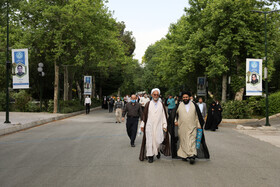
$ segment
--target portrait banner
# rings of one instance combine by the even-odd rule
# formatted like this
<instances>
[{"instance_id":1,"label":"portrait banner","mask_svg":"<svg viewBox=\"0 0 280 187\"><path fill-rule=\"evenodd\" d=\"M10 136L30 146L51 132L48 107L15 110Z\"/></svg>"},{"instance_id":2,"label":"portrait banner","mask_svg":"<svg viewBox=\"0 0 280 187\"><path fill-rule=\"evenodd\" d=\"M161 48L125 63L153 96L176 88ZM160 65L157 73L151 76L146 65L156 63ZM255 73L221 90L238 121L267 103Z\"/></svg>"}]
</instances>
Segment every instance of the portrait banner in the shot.
<instances>
[{"instance_id":1,"label":"portrait banner","mask_svg":"<svg viewBox=\"0 0 280 187\"><path fill-rule=\"evenodd\" d=\"M84 76L84 95L91 95L92 93L92 76Z\"/></svg>"},{"instance_id":2,"label":"portrait banner","mask_svg":"<svg viewBox=\"0 0 280 187\"><path fill-rule=\"evenodd\" d=\"M29 75L28 56L28 49L12 49L12 56L13 74L13 89L28 89L29 87Z\"/></svg>"},{"instance_id":3,"label":"portrait banner","mask_svg":"<svg viewBox=\"0 0 280 187\"><path fill-rule=\"evenodd\" d=\"M261 96L262 94L262 59L246 59L246 96Z\"/></svg>"},{"instance_id":4,"label":"portrait banner","mask_svg":"<svg viewBox=\"0 0 280 187\"><path fill-rule=\"evenodd\" d=\"M206 77L198 77L197 80L197 96L206 96Z\"/></svg>"}]
</instances>

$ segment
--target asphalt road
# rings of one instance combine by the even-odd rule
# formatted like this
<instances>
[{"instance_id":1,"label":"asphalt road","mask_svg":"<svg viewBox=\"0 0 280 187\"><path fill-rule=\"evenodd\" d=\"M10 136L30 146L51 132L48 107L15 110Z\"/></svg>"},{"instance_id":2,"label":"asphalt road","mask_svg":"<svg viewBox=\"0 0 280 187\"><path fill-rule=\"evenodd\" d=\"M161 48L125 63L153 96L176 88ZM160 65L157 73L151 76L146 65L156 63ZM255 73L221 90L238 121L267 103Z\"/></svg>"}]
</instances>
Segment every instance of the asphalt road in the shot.
<instances>
[{"instance_id":1,"label":"asphalt road","mask_svg":"<svg viewBox=\"0 0 280 187\"><path fill-rule=\"evenodd\" d=\"M216 132L206 132L206 139L211 156L211 160L198 160L195 165L191 165L187 162L164 157L150 164L146 161L140 162L138 158L142 136L137 137L135 148L130 147L130 143L126 133L124 123L116 124L112 113L103 110L99 110L87 115L82 115L51 123L24 131L0 137L0 186L18 186L22 187L55 186L63 187L80 186L183 186L213 186L217 187L232 186L280 186L280 149L270 144L235 131L231 125L224 125Z\"/></svg>"}]
</instances>

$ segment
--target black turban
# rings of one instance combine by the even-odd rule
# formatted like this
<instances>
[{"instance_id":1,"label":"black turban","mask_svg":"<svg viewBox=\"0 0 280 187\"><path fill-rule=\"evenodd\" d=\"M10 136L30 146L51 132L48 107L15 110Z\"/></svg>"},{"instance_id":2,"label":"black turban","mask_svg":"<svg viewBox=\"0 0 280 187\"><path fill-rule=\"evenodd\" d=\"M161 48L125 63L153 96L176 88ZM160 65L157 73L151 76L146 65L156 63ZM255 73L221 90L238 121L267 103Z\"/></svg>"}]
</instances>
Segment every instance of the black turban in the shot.
<instances>
[{"instance_id":1,"label":"black turban","mask_svg":"<svg viewBox=\"0 0 280 187\"><path fill-rule=\"evenodd\" d=\"M184 94L185 96L185 94L189 96L190 98L192 96L191 92L185 91L183 91L181 96L183 97Z\"/></svg>"}]
</instances>

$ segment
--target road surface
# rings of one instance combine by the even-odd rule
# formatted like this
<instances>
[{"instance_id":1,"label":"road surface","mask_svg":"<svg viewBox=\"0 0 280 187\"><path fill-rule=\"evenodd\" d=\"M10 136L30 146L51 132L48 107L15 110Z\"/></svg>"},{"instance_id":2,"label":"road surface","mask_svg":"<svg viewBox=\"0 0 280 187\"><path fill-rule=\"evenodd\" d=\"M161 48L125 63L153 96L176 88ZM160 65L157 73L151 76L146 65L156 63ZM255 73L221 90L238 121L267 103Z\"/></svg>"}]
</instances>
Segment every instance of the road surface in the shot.
<instances>
[{"instance_id":1,"label":"road surface","mask_svg":"<svg viewBox=\"0 0 280 187\"><path fill-rule=\"evenodd\" d=\"M156 186L213 186L217 187L232 186L280 186L280 148L247 135L237 132L232 125L224 125L216 132L206 132L206 140L211 156L211 160L198 160L195 165L191 165L187 162L164 157L151 164L146 161L140 162L138 158L142 136L137 136L135 148L130 147L130 142L126 134L125 123L115 124L114 114L103 110L97 110L88 115L81 115L63 120L50 123L24 131L0 137L0 186L18 186L22 187L55 186L63 187L76 186Z\"/></svg>"}]
</instances>

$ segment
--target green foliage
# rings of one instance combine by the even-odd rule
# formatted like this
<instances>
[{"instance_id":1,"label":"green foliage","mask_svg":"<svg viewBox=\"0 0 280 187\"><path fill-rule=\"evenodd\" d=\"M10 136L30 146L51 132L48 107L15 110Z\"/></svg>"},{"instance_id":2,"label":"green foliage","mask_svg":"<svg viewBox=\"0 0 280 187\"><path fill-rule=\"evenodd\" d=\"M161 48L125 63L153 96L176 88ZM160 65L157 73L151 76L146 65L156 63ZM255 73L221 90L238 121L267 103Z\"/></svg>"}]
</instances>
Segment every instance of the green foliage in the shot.
<instances>
[{"instance_id":1,"label":"green foliage","mask_svg":"<svg viewBox=\"0 0 280 187\"><path fill-rule=\"evenodd\" d=\"M84 110L84 107L79 100L72 100L68 101L60 101L60 113L70 113L82 110Z\"/></svg>"},{"instance_id":2,"label":"green foliage","mask_svg":"<svg viewBox=\"0 0 280 187\"><path fill-rule=\"evenodd\" d=\"M264 101L263 103L264 99L264 98L260 96L251 96L253 97L249 97L247 100L248 104L248 106L253 113L252 115L255 116L263 116L263 112L262 114L264 107L265 109Z\"/></svg>"},{"instance_id":3,"label":"green foliage","mask_svg":"<svg viewBox=\"0 0 280 187\"><path fill-rule=\"evenodd\" d=\"M4 111L6 107L6 96L5 92L0 92L0 111Z\"/></svg>"},{"instance_id":4,"label":"green foliage","mask_svg":"<svg viewBox=\"0 0 280 187\"><path fill-rule=\"evenodd\" d=\"M53 112L54 106L54 101L53 100L49 100L48 103L47 111L51 113Z\"/></svg>"},{"instance_id":5,"label":"green foliage","mask_svg":"<svg viewBox=\"0 0 280 187\"><path fill-rule=\"evenodd\" d=\"M40 112L40 104L38 103L33 102L35 101L30 101L27 103L27 107L26 112Z\"/></svg>"},{"instance_id":6,"label":"green foliage","mask_svg":"<svg viewBox=\"0 0 280 187\"><path fill-rule=\"evenodd\" d=\"M156 85L169 93L176 89L176 94L182 89L189 90L196 93L196 78L199 76L206 76L209 83L208 90L218 98L221 92L222 75L231 75L231 91L233 96L245 86L245 74L246 58L262 58L264 55L264 19L263 15L252 12L252 10L269 10L266 6L271 5L269 1L262 2L255 0L238 1L230 0L201 0L199 1L189 1L189 7L185 9L186 13L179 19L177 23L170 25L169 31L165 38L148 47L144 56L145 70L143 77L146 87L150 88ZM268 56L268 66L269 76L275 71L274 62L280 49L279 40L280 36L279 25L279 14L271 14L267 22L269 47ZM269 81L275 81L269 77Z\"/></svg>"},{"instance_id":7,"label":"green foliage","mask_svg":"<svg viewBox=\"0 0 280 187\"><path fill-rule=\"evenodd\" d=\"M268 98L269 100L269 115L273 115L279 113L280 113L280 92L275 92L277 93L270 94ZM265 98L263 98L260 102L261 107L262 105L262 114L264 117L266 113L265 108L266 104L265 106Z\"/></svg>"},{"instance_id":8,"label":"green foliage","mask_svg":"<svg viewBox=\"0 0 280 187\"><path fill-rule=\"evenodd\" d=\"M101 105L101 100L94 98L92 98L92 101L91 108L97 107Z\"/></svg>"},{"instance_id":9,"label":"green foliage","mask_svg":"<svg viewBox=\"0 0 280 187\"><path fill-rule=\"evenodd\" d=\"M28 107L28 104L31 99L31 95L25 90L20 90L19 92L15 93L13 93L12 98L16 99L15 100L15 104L14 105L15 111L26 112Z\"/></svg>"},{"instance_id":10,"label":"green foliage","mask_svg":"<svg viewBox=\"0 0 280 187\"><path fill-rule=\"evenodd\" d=\"M248 105L247 101L230 101L222 104L223 112L223 118L230 119L245 119L250 118L253 112L249 106Z\"/></svg>"}]
</instances>

